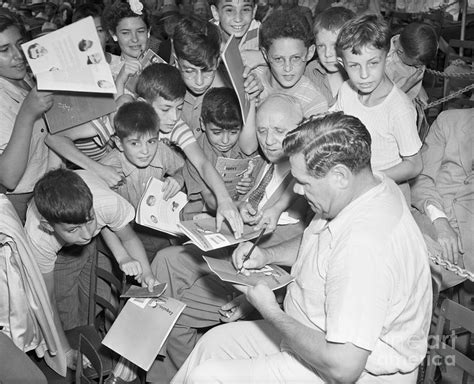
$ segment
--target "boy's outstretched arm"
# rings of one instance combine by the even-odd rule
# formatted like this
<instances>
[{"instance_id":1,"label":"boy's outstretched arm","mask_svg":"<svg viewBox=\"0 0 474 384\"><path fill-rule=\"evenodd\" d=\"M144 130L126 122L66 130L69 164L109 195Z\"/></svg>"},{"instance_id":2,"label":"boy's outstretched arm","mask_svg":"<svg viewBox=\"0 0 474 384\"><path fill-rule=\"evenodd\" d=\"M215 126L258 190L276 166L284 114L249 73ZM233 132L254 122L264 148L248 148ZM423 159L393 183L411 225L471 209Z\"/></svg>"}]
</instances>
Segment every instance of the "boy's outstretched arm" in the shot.
<instances>
[{"instance_id":1,"label":"boy's outstretched arm","mask_svg":"<svg viewBox=\"0 0 474 384\"><path fill-rule=\"evenodd\" d=\"M47 146L62 157L77 165L83 169L90 171L94 173L107 182L109 187L114 187L122 180L122 176L113 168L99 163L93 160L79 150L74 144L74 140L90 138L97 136L97 133L92 125L87 123L53 135L48 134L45 140Z\"/></svg>"},{"instance_id":2,"label":"boy's outstretched arm","mask_svg":"<svg viewBox=\"0 0 474 384\"><path fill-rule=\"evenodd\" d=\"M184 153L197 170L204 181L213 192L217 201L216 222L218 231L220 230L223 220L227 220L234 233L235 238L240 238L243 231L243 222L238 210L225 187L223 180L219 175L216 170L206 157L203 151L197 142L193 142L183 148Z\"/></svg>"},{"instance_id":3,"label":"boy's outstretched arm","mask_svg":"<svg viewBox=\"0 0 474 384\"><path fill-rule=\"evenodd\" d=\"M115 232L106 227L103 228L101 232L104 240L119 264L122 271L129 275L135 276L138 282L147 287L151 291L158 282L154 276L147 258L145 250L140 240L129 224L128 224L120 230Z\"/></svg>"},{"instance_id":4,"label":"boy's outstretched arm","mask_svg":"<svg viewBox=\"0 0 474 384\"><path fill-rule=\"evenodd\" d=\"M416 155L405 157L402 156L402 162L388 169L381 171L397 183L402 183L413 178L417 176L421 173L423 166L422 162L421 153L419 152L415 154Z\"/></svg>"},{"instance_id":5,"label":"boy's outstretched arm","mask_svg":"<svg viewBox=\"0 0 474 384\"><path fill-rule=\"evenodd\" d=\"M239 145L241 149L246 155L250 155L254 153L258 149L258 145L256 133L256 100L252 99L250 102L250 109L248 114L247 119L244 123L242 130L239 137Z\"/></svg>"}]
</instances>

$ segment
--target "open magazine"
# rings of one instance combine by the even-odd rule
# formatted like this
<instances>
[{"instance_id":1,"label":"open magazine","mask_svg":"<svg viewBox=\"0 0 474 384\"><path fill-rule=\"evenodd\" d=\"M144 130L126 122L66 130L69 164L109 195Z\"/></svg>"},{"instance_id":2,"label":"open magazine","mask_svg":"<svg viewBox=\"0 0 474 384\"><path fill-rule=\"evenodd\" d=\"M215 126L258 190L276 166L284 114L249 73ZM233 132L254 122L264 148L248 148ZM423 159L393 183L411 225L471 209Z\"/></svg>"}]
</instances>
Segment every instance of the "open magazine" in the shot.
<instances>
[{"instance_id":1,"label":"open magazine","mask_svg":"<svg viewBox=\"0 0 474 384\"><path fill-rule=\"evenodd\" d=\"M296 279L282 268L276 265L267 265L260 269L248 270L250 274L247 276L237 271L231 261L219 259L203 256L211 271L215 273L221 280L235 284L239 284L249 286L254 286L260 282L265 281L270 289L275 290L281 288Z\"/></svg>"},{"instance_id":2,"label":"open magazine","mask_svg":"<svg viewBox=\"0 0 474 384\"><path fill-rule=\"evenodd\" d=\"M246 241L253 239L259 236L260 232L255 230L255 226L244 225L243 233L241 238L235 239L233 232L226 221L222 224L221 231L217 233L216 224L216 219L212 217L202 219L182 221L178 226L187 237L189 237L190 241L204 251L209 251L240 243Z\"/></svg>"},{"instance_id":3,"label":"open magazine","mask_svg":"<svg viewBox=\"0 0 474 384\"><path fill-rule=\"evenodd\" d=\"M233 200L238 200L245 195L237 194L236 187L241 178L246 177L252 177L255 179L259 170L259 166L264 162L259 155L252 158L242 159L237 159L218 157L215 167L217 171L223 180L226 188Z\"/></svg>"},{"instance_id":4,"label":"open magazine","mask_svg":"<svg viewBox=\"0 0 474 384\"><path fill-rule=\"evenodd\" d=\"M159 56L150 49L149 49L141 54L138 59L141 65L142 70L152 64L157 63L166 63L166 61ZM135 93L138 80L139 76L139 72L133 76L130 76L125 84L126 88L133 93Z\"/></svg>"},{"instance_id":5,"label":"open magazine","mask_svg":"<svg viewBox=\"0 0 474 384\"><path fill-rule=\"evenodd\" d=\"M244 85L244 80L242 76L244 70L244 66L239 48L239 41L233 34L228 40L221 55L224 64L227 70L230 80L238 98L242 113L243 121L247 121L247 117L250 110L250 102L245 92Z\"/></svg>"},{"instance_id":6,"label":"open magazine","mask_svg":"<svg viewBox=\"0 0 474 384\"><path fill-rule=\"evenodd\" d=\"M146 371L148 371L162 348L167 338L173 327L186 305L180 301L166 296L161 296L157 298L133 298L129 299L112 325L102 342L106 346Z\"/></svg>"},{"instance_id":7,"label":"open magazine","mask_svg":"<svg viewBox=\"0 0 474 384\"><path fill-rule=\"evenodd\" d=\"M186 204L188 200L186 194L182 192L178 192L175 196L165 201L162 193L163 182L153 177L148 180L147 185L138 205L135 219L136 223L174 236L178 236L184 234L179 226L180 218L179 220L180 212Z\"/></svg>"},{"instance_id":8,"label":"open magazine","mask_svg":"<svg viewBox=\"0 0 474 384\"><path fill-rule=\"evenodd\" d=\"M104 93L113 94L117 92L111 72L98 37L94 22L92 17L87 17L53 32L30 41L21 45L31 70L36 77L38 90Z\"/></svg>"}]
</instances>

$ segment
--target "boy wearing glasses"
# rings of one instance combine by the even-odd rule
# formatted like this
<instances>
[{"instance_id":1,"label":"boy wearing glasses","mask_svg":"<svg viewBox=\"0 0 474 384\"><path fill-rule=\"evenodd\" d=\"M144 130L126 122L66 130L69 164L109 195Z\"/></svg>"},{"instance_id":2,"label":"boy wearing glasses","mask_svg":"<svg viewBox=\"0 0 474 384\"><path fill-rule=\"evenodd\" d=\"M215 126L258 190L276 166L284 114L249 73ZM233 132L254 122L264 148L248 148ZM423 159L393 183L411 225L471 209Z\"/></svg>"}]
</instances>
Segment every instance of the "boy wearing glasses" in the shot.
<instances>
[{"instance_id":1,"label":"boy wearing glasses","mask_svg":"<svg viewBox=\"0 0 474 384\"><path fill-rule=\"evenodd\" d=\"M308 78L304 75L306 64L313 56L315 51L314 38L309 24L303 16L297 13L285 13L280 10L271 14L262 25L260 29L260 48L269 67L260 67L254 70L262 82L264 89L260 95L260 101L264 100L267 96L273 93L284 93L295 97L301 105L304 113L304 117L309 117L314 114L323 113L328 110L328 104L325 98L316 88Z\"/></svg>"}]
</instances>

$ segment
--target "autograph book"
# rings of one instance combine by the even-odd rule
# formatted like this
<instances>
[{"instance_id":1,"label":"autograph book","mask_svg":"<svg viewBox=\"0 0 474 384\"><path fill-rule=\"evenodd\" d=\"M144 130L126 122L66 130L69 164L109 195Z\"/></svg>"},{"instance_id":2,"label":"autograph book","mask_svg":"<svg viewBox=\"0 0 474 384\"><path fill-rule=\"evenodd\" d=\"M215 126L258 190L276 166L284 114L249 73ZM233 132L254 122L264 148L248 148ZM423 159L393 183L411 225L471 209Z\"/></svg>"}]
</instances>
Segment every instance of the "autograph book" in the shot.
<instances>
[{"instance_id":1,"label":"autograph book","mask_svg":"<svg viewBox=\"0 0 474 384\"><path fill-rule=\"evenodd\" d=\"M203 256L211 271L215 273L221 280L235 284L250 286L255 286L258 282L265 281L271 290L275 290L287 285L296 278L292 276L282 268L276 265L268 265L260 269L249 270L250 274L249 276L239 273L234 266L231 261L219 259Z\"/></svg>"},{"instance_id":2,"label":"autograph book","mask_svg":"<svg viewBox=\"0 0 474 384\"><path fill-rule=\"evenodd\" d=\"M179 220L180 212L186 204L188 200L186 194L182 192L178 192L175 196L165 201L162 193L163 182L153 177L148 180L146 188L137 207L136 217L135 219L136 223L175 236L179 236L184 233L179 225L180 219Z\"/></svg>"}]
</instances>

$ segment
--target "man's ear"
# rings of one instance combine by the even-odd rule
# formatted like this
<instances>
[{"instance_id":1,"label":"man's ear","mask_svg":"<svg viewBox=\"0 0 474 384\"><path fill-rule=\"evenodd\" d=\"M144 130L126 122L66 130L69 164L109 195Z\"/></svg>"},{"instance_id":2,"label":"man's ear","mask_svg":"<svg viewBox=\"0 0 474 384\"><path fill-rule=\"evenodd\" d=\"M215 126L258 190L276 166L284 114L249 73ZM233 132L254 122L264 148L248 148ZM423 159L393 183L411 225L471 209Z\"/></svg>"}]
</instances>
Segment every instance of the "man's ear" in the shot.
<instances>
[{"instance_id":1,"label":"man's ear","mask_svg":"<svg viewBox=\"0 0 474 384\"><path fill-rule=\"evenodd\" d=\"M47 231L52 233L54 232L54 228L53 227L46 219L42 218L41 220L40 218L40 226Z\"/></svg>"},{"instance_id":2,"label":"man's ear","mask_svg":"<svg viewBox=\"0 0 474 384\"><path fill-rule=\"evenodd\" d=\"M114 33L110 31L109 30L109 34L111 35L113 41L116 42L118 41L118 39L115 33Z\"/></svg>"},{"instance_id":3,"label":"man's ear","mask_svg":"<svg viewBox=\"0 0 474 384\"><path fill-rule=\"evenodd\" d=\"M117 147L120 152L123 152L123 148L122 143L119 137L115 135L114 135L111 137L114 143Z\"/></svg>"},{"instance_id":4,"label":"man's ear","mask_svg":"<svg viewBox=\"0 0 474 384\"><path fill-rule=\"evenodd\" d=\"M331 181L335 187L336 186L339 189L346 189L349 185L352 174L348 167L342 164L336 164L336 165L332 167L330 171L329 171L331 175Z\"/></svg>"},{"instance_id":5,"label":"man's ear","mask_svg":"<svg viewBox=\"0 0 474 384\"><path fill-rule=\"evenodd\" d=\"M211 12L214 20L219 23L220 19L219 18L219 14L216 6L215 5L211 5Z\"/></svg>"},{"instance_id":6,"label":"man's ear","mask_svg":"<svg viewBox=\"0 0 474 384\"><path fill-rule=\"evenodd\" d=\"M308 51L306 57L306 61L308 61L312 59L315 53L316 48L315 44L312 44L308 49Z\"/></svg>"}]
</instances>

